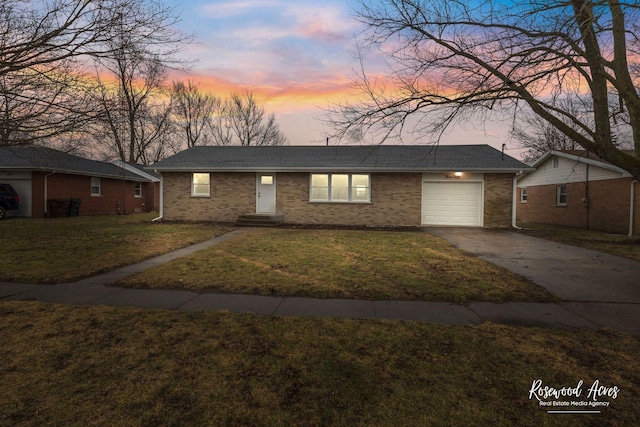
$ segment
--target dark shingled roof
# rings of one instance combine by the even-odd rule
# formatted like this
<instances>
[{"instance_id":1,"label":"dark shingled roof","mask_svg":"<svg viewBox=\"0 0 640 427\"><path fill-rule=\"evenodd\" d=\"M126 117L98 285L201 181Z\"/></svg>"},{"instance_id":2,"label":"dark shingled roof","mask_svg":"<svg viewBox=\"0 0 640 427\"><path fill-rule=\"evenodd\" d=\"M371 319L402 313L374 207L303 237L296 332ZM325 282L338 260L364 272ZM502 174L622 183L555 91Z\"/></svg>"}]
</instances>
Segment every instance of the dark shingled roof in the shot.
<instances>
[{"instance_id":1,"label":"dark shingled roof","mask_svg":"<svg viewBox=\"0 0 640 427\"><path fill-rule=\"evenodd\" d=\"M162 171L248 171L377 171L418 172L441 171L517 172L521 170L533 171L529 166L505 154L488 145L377 145L375 146L275 146L251 147L229 146L203 146L193 147L148 167L152 170Z\"/></svg>"},{"instance_id":2,"label":"dark shingled roof","mask_svg":"<svg viewBox=\"0 0 640 427\"><path fill-rule=\"evenodd\" d=\"M140 175L136 174L110 163L92 160L87 159L45 147L18 146L16 147L0 147L0 169L31 170L35 170L54 171L74 174L121 179L136 181L148 181Z\"/></svg>"}]
</instances>

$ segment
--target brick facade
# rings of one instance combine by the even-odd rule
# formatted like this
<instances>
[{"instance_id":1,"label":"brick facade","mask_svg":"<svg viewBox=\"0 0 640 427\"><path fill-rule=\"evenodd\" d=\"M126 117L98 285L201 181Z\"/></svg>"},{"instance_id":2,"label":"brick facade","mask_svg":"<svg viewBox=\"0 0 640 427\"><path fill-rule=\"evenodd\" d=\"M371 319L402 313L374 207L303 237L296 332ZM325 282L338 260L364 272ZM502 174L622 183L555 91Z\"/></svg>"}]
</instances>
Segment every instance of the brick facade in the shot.
<instances>
[{"instance_id":1,"label":"brick facade","mask_svg":"<svg viewBox=\"0 0 640 427\"><path fill-rule=\"evenodd\" d=\"M309 202L309 173L279 173L277 177L277 211L285 215L285 222L297 224L365 225L382 226L414 226L420 224L421 206L421 174L381 173L371 175L371 203L333 203Z\"/></svg>"},{"instance_id":2,"label":"brick facade","mask_svg":"<svg viewBox=\"0 0 640 427\"><path fill-rule=\"evenodd\" d=\"M421 225L422 200L422 173L371 173L371 203L322 203L309 201L309 173L276 173L276 213L284 215L284 223L295 224L365 225L378 226L417 226ZM168 220L235 222L240 215L256 213L256 173L212 173L210 197L191 197L191 173L168 173L163 174L164 197L163 217ZM486 174L484 221L487 227L509 227L511 223L512 174Z\"/></svg>"},{"instance_id":3,"label":"brick facade","mask_svg":"<svg viewBox=\"0 0 640 427\"><path fill-rule=\"evenodd\" d=\"M582 201L587 194L586 184L582 182L566 184L567 190L567 201L566 206L556 206L556 185L546 185L527 187L527 203L517 203L517 220L524 225L529 223L550 224L580 228L623 234L627 234L629 230L630 208L630 187L633 178L622 178L588 182L588 189L589 202L587 208ZM636 184L635 193L635 207L634 230L637 235L640 224L640 185Z\"/></svg>"},{"instance_id":4,"label":"brick facade","mask_svg":"<svg viewBox=\"0 0 640 427\"><path fill-rule=\"evenodd\" d=\"M484 191L485 195L484 200L484 226L494 228L506 228L511 226L512 216L513 180L514 176L510 174L492 174L488 173L483 175L485 184Z\"/></svg>"},{"instance_id":5,"label":"brick facade","mask_svg":"<svg viewBox=\"0 0 640 427\"><path fill-rule=\"evenodd\" d=\"M47 175L47 199L62 199L77 198L81 199L79 215L125 214L139 212L147 212L159 209L159 184L150 182L142 182L142 197L135 197L135 182L131 181L100 177L101 187L101 196L91 196L91 176L77 175L61 173L49 174L42 172L32 172L32 217L41 218L45 216L45 175Z\"/></svg>"},{"instance_id":6,"label":"brick facade","mask_svg":"<svg viewBox=\"0 0 640 427\"><path fill-rule=\"evenodd\" d=\"M256 203L256 173L221 173L211 174L210 187L210 197L191 197L191 173L164 173L163 178L164 194L163 211L164 218L170 220L231 222L235 222L241 214L255 213Z\"/></svg>"}]
</instances>

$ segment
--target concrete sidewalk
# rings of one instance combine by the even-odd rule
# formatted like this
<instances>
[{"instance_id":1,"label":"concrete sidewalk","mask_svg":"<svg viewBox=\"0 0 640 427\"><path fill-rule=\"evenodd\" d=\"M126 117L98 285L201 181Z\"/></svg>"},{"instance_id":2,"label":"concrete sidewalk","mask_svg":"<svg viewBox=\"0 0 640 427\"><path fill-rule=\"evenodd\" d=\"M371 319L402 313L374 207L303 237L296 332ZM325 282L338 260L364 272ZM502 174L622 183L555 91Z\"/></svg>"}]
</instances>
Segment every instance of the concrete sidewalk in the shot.
<instances>
[{"instance_id":1,"label":"concrete sidewalk","mask_svg":"<svg viewBox=\"0 0 640 427\"><path fill-rule=\"evenodd\" d=\"M438 302L408 301L373 301L338 299L326 299L204 293L179 290L152 290L123 288L107 286L117 280L163 263L222 242L248 230L240 229L206 242L107 273L73 283L46 285L0 283L0 301L34 301L80 305L101 305L189 311L213 311L248 312L267 315L304 316L323 316L362 319L408 320L438 324L475 325L485 321L509 324L577 330L595 330L603 328L640 334L639 305L634 303L576 301L557 304L539 303L472 303L467 306Z\"/></svg>"}]
</instances>

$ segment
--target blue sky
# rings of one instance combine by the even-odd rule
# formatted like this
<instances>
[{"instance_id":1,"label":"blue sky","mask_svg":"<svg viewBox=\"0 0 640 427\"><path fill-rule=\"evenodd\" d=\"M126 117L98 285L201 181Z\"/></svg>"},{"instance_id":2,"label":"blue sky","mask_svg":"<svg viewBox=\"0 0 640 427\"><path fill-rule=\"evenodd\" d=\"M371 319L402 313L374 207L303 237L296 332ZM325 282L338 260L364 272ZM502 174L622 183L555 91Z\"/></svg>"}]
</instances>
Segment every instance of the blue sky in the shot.
<instances>
[{"instance_id":1,"label":"blue sky","mask_svg":"<svg viewBox=\"0 0 640 427\"><path fill-rule=\"evenodd\" d=\"M184 54L197 61L188 74L171 75L172 79L193 79L203 89L224 97L233 91L249 90L255 93L268 111L275 114L291 145L321 144L330 130L322 123L323 109L331 104L349 100L355 93L352 82L360 65L356 56L356 37L364 28L352 18L352 9L357 5L351 0L296 1L276 0L193 0L186 2L164 0L165 5L175 6L181 15L181 28L184 32L196 34L196 40ZM499 148L507 140L507 131L501 126L492 123L472 125L468 123L463 127L457 126L441 140L443 144L487 143ZM384 72L382 59L369 54L366 65L368 73Z\"/></svg>"}]
</instances>

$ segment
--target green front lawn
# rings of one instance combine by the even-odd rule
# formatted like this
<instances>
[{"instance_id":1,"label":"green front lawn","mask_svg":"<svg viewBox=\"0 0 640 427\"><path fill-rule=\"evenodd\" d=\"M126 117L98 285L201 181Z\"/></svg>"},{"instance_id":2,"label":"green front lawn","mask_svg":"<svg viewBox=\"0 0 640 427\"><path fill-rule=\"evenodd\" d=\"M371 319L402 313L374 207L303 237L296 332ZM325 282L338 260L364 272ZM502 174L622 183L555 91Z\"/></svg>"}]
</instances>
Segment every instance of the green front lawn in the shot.
<instances>
[{"instance_id":1,"label":"green front lawn","mask_svg":"<svg viewBox=\"0 0 640 427\"><path fill-rule=\"evenodd\" d=\"M208 249L123 280L118 285L142 288L180 288L201 291L329 298L381 299L447 301L457 303L473 301L550 301L554 298L543 289L501 268L463 252L441 239L423 232L277 229L256 229Z\"/></svg>"},{"instance_id":2,"label":"green front lawn","mask_svg":"<svg viewBox=\"0 0 640 427\"><path fill-rule=\"evenodd\" d=\"M0 234L2 238L2 255L0 259L0 282L45 283L58 283L74 281L89 276L134 263L224 234L232 228L203 224L152 223L151 219L158 215L153 213L121 216L99 216L52 219L9 219L0 221Z\"/></svg>"},{"instance_id":3,"label":"green front lawn","mask_svg":"<svg viewBox=\"0 0 640 427\"><path fill-rule=\"evenodd\" d=\"M98 307L81 307L17 302L0 304L0 426L150 425L397 426L451 425L456 426L527 426L640 425L640 388L640 337L612 332L570 332L485 324L475 327L441 326L410 322L315 319ZM553 388L572 387L584 380L582 397L567 400L587 400L587 392L596 379L602 385L621 389L616 399L602 397L597 400L613 402L598 415L550 415L528 393L537 378Z\"/></svg>"}]
</instances>

